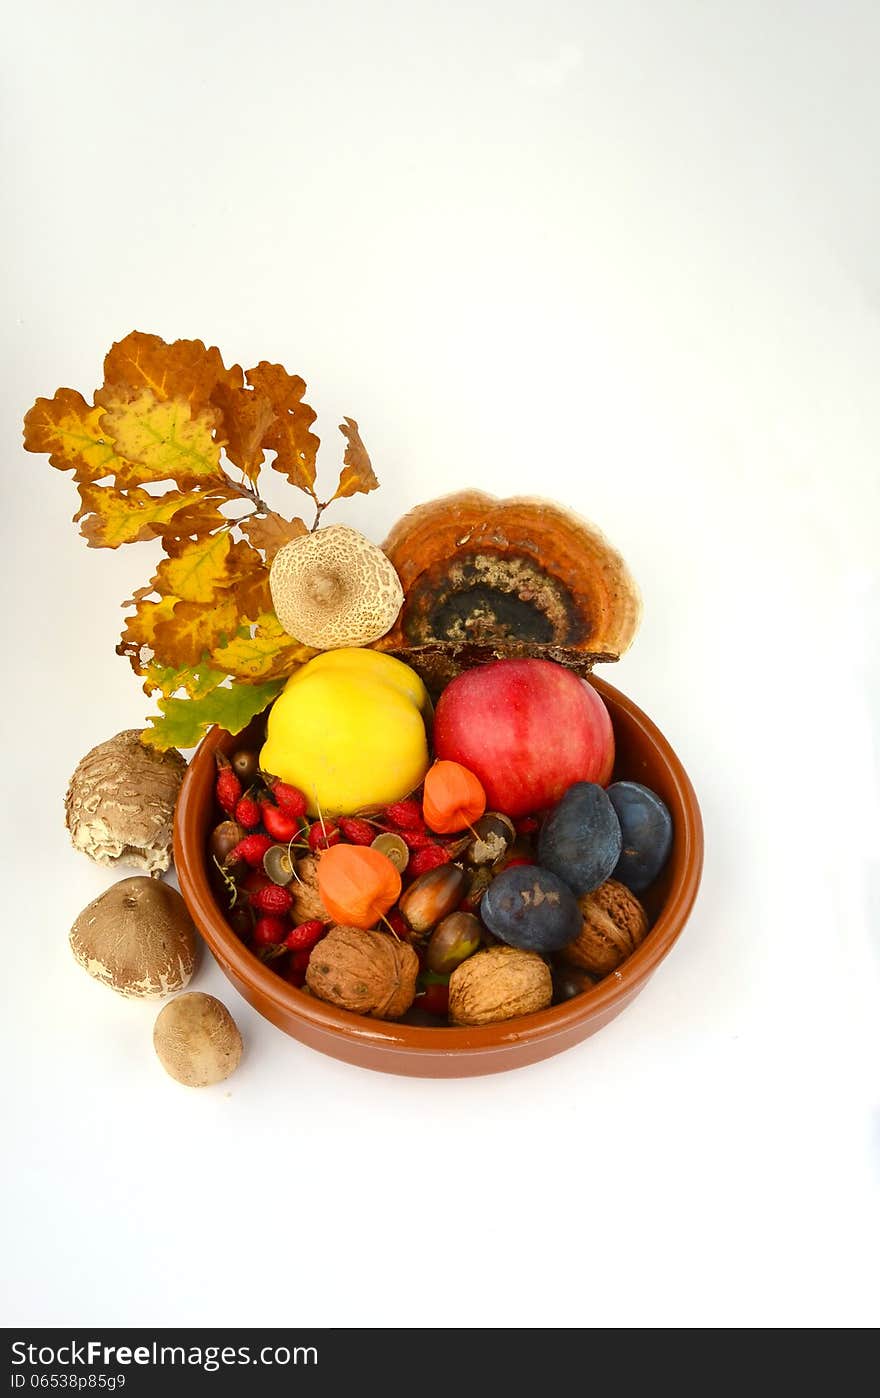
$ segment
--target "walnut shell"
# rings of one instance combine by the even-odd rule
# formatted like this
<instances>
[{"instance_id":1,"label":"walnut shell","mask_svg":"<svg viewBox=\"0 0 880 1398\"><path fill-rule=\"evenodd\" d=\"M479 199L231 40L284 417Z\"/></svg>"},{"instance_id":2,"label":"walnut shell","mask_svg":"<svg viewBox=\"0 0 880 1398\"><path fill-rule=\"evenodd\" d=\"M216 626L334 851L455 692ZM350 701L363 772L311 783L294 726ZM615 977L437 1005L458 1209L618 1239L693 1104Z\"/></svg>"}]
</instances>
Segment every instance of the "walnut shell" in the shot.
<instances>
[{"instance_id":1,"label":"walnut shell","mask_svg":"<svg viewBox=\"0 0 880 1398\"><path fill-rule=\"evenodd\" d=\"M306 985L319 998L354 1013L395 1020L403 1015L413 1003L419 966L418 957L411 946L387 934L341 925L333 928L317 946L310 959L306 975Z\"/></svg>"},{"instance_id":2,"label":"walnut shell","mask_svg":"<svg viewBox=\"0 0 880 1398\"><path fill-rule=\"evenodd\" d=\"M433 693L462 669L490 659L538 655L587 673L596 660L616 660L629 646L637 629L641 608L639 591L622 558L595 527L557 503L532 498L497 499L481 492L466 491L428 502L407 513L392 530L383 546L403 584L405 602L395 627L375 645L412 664Z\"/></svg>"},{"instance_id":3,"label":"walnut shell","mask_svg":"<svg viewBox=\"0 0 880 1398\"><path fill-rule=\"evenodd\" d=\"M495 946L476 953L458 966L451 975L449 985L449 1018L453 1023L467 1026L491 1023L538 1011L550 1005L553 992L551 972L544 960L536 953L506 946Z\"/></svg>"},{"instance_id":4,"label":"walnut shell","mask_svg":"<svg viewBox=\"0 0 880 1398\"><path fill-rule=\"evenodd\" d=\"M327 923L332 920L321 899L318 889L318 858L309 854L296 862L295 868L296 876L287 887L294 899L291 914L295 924L315 920Z\"/></svg>"},{"instance_id":5,"label":"walnut shell","mask_svg":"<svg viewBox=\"0 0 880 1398\"><path fill-rule=\"evenodd\" d=\"M161 753L141 743L141 730L125 730L90 750L78 764L70 780L65 800L66 823L74 846L101 865L127 864L153 875L166 871L171 863L173 812L187 764L179 752L173 748Z\"/></svg>"},{"instance_id":6,"label":"walnut shell","mask_svg":"<svg viewBox=\"0 0 880 1398\"><path fill-rule=\"evenodd\" d=\"M584 919L581 933L559 953L560 959L600 976L607 974L621 965L642 942L648 931L647 915L641 903L629 889L617 880L609 879L597 889L577 900Z\"/></svg>"}]
</instances>

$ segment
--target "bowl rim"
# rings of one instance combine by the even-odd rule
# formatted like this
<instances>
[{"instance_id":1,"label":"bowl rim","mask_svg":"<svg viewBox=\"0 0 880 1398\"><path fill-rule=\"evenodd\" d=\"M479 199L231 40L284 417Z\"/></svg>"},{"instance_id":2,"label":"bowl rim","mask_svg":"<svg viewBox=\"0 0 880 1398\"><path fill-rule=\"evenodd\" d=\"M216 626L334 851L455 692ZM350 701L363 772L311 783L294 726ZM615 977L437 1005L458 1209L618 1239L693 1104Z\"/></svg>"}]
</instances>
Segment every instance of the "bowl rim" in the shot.
<instances>
[{"instance_id":1,"label":"bowl rim","mask_svg":"<svg viewBox=\"0 0 880 1398\"><path fill-rule=\"evenodd\" d=\"M196 749L183 780L175 811L173 837L175 866L181 891L198 929L222 968L261 996L280 1018L300 1020L317 1031L373 1049L401 1050L430 1057L455 1055L463 1050L488 1052L566 1034L588 1021L608 1017L636 994L677 940L692 909L701 880L704 846L702 819L694 789L680 759L656 724L629 698L606 681L591 675L589 682L627 716L660 755L667 770L681 817L675 833L681 849L675 861L682 871L644 941L621 966L582 994L537 1012L481 1026L419 1026L372 1018L345 1011L300 991L253 955L226 921L211 888L202 849L192 848L185 832L199 823L199 804L206 788L213 789L214 754L229 735L222 729L213 727Z\"/></svg>"}]
</instances>

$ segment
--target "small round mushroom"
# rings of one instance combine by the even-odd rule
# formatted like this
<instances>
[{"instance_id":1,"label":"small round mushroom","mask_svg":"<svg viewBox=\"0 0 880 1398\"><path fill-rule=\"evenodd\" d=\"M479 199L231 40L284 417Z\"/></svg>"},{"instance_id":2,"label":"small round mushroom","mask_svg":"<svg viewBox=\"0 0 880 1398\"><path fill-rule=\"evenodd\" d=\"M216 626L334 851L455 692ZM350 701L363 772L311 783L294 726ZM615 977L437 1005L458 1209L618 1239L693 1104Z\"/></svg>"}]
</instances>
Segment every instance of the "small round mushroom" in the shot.
<instances>
[{"instance_id":1,"label":"small round mushroom","mask_svg":"<svg viewBox=\"0 0 880 1398\"><path fill-rule=\"evenodd\" d=\"M90 750L80 761L71 778L65 800L66 823L74 846L102 865L127 864L152 874L166 871L171 863L173 814L187 762L175 748L161 753L141 743L141 729L124 730Z\"/></svg>"},{"instance_id":2,"label":"small round mushroom","mask_svg":"<svg viewBox=\"0 0 880 1398\"><path fill-rule=\"evenodd\" d=\"M74 922L69 939L74 956L89 974L128 998L159 999L186 987L194 969L197 944L195 927L180 893L169 885L149 877L135 876L116 883L90 903Z\"/></svg>"},{"instance_id":3,"label":"small round mushroom","mask_svg":"<svg viewBox=\"0 0 880 1398\"><path fill-rule=\"evenodd\" d=\"M277 554L270 570L270 588L275 612L284 630L303 644L321 650L367 645L385 635L395 623L405 596L397 572L382 550L358 531L344 525L333 525L300 537L285 545Z\"/></svg>"},{"instance_id":4,"label":"small round mushroom","mask_svg":"<svg viewBox=\"0 0 880 1398\"><path fill-rule=\"evenodd\" d=\"M174 999L160 1011L154 1026L153 1041L157 1056L168 1074L183 1085L191 1087L209 1086L225 1080L234 1072L240 1061L243 1047L240 1033L235 1022L225 1005L213 996L199 992L191 992Z\"/></svg>"}]
</instances>

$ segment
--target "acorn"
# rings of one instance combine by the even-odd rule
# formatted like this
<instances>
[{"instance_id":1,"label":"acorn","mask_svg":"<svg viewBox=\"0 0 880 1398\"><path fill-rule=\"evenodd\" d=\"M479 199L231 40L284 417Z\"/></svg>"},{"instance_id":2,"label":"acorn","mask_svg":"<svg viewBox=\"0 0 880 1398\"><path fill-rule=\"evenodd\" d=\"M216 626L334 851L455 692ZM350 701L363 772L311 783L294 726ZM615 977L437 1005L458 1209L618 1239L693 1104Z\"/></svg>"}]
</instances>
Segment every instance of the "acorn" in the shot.
<instances>
[{"instance_id":1,"label":"acorn","mask_svg":"<svg viewBox=\"0 0 880 1398\"><path fill-rule=\"evenodd\" d=\"M399 910L413 931L419 934L428 932L456 909L464 894L467 878L463 870L455 864L447 863L430 870L416 878L399 900Z\"/></svg>"}]
</instances>

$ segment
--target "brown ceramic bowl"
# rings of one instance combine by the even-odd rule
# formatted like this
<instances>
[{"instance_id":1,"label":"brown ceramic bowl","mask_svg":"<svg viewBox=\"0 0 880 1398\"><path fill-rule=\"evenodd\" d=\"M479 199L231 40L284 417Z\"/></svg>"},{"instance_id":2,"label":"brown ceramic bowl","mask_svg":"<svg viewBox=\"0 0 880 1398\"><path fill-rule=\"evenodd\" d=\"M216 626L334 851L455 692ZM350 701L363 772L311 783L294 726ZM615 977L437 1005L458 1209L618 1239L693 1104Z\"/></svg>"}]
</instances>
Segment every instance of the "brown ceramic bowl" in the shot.
<instances>
[{"instance_id":1,"label":"brown ceramic bowl","mask_svg":"<svg viewBox=\"0 0 880 1398\"><path fill-rule=\"evenodd\" d=\"M703 855L702 823L695 793L678 757L650 719L629 698L595 677L591 681L609 708L618 745L614 778L637 780L659 793L671 811L675 832L672 852L664 873L643 897L653 926L644 941L622 966L590 990L562 1004L504 1022L472 1028L423 1027L359 1016L337 1009L293 987L249 952L228 924L211 888L204 849L213 819L214 752L230 753L243 742L216 728L202 741L186 774L175 813L174 852L180 886L192 916L224 972L249 1003L279 1028L318 1051L363 1067L412 1076L439 1077L471 1076L501 1071L539 1061L576 1044L604 1026L632 1001L677 940L691 911L700 881Z\"/></svg>"}]
</instances>

